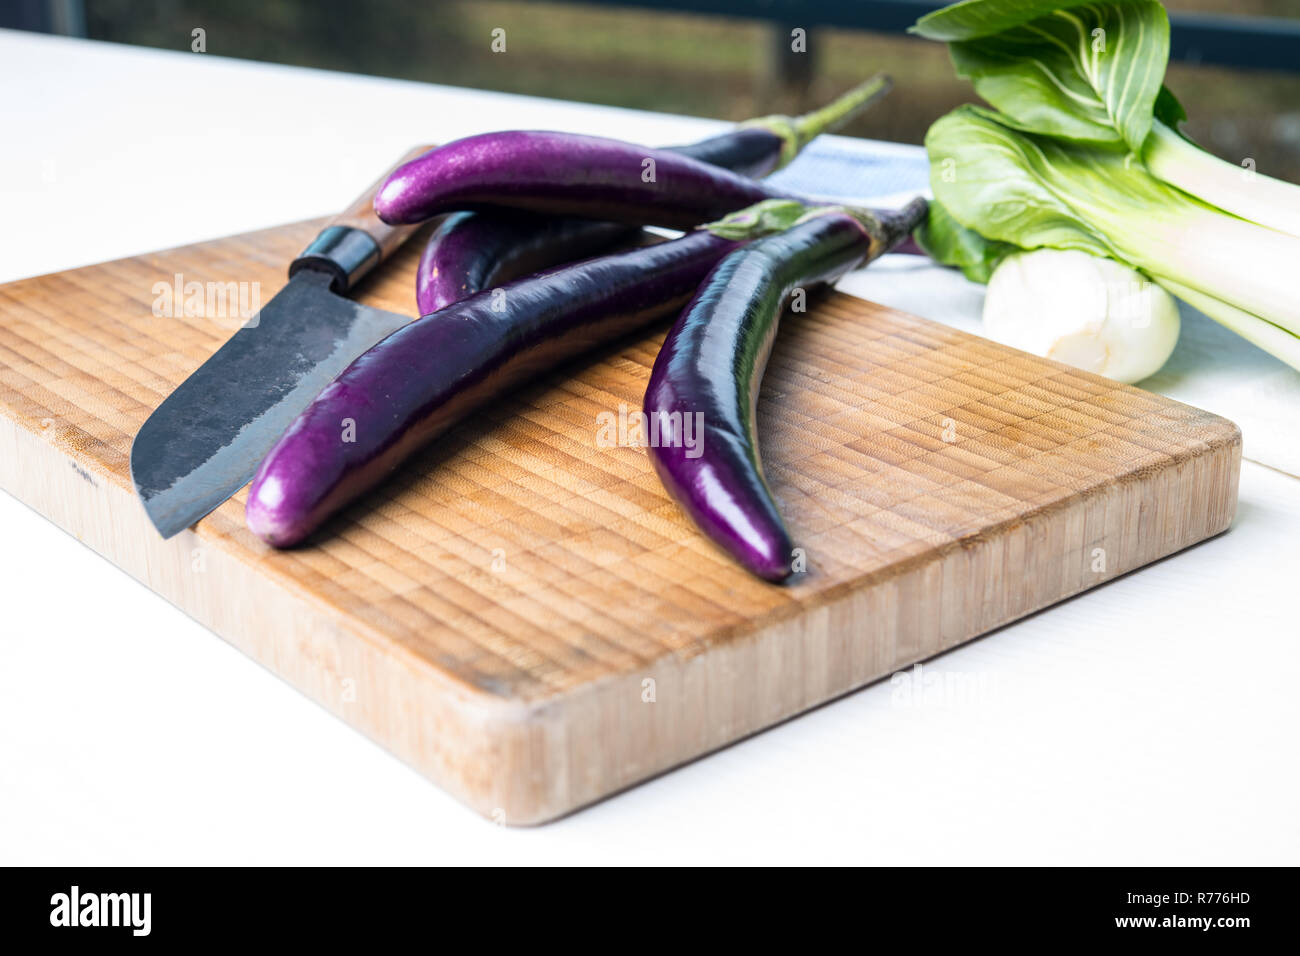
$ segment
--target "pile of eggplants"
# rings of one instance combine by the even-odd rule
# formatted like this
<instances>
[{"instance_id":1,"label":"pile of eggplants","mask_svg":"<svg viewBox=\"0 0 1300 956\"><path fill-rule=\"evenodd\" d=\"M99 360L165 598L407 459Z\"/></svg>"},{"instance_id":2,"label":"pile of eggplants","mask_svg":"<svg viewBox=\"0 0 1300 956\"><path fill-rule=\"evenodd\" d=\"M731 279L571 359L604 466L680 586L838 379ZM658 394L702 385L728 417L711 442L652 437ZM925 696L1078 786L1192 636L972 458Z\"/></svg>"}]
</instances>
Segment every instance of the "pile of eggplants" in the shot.
<instances>
[{"instance_id":1,"label":"pile of eggplants","mask_svg":"<svg viewBox=\"0 0 1300 956\"><path fill-rule=\"evenodd\" d=\"M888 89L888 80L878 77L806 117L764 117L688 147L653 149L610 139L546 131L514 131L473 136L433 150L395 170L376 195L375 211L387 223L410 224L441 216L419 263L416 292L422 316L362 354L311 402L262 461L250 488L245 515L250 530L277 548L303 542L339 510L387 478L403 461L492 399L622 335L677 317L654 367L645 399L646 420L660 426L649 456L666 489L703 532L749 571L770 582L790 576L794 547L763 474L756 438L756 399L784 303L793 290L828 282L902 243L925 216L924 200L890 213L830 205L772 188L757 179L785 165L814 137L856 115ZM702 445L677 440L687 415L703 421ZM686 230L680 238L647 244L644 225ZM343 441L342 421L354 422Z\"/></svg>"},{"instance_id":2,"label":"pile of eggplants","mask_svg":"<svg viewBox=\"0 0 1300 956\"><path fill-rule=\"evenodd\" d=\"M520 209L502 194L526 189L530 194L549 191L545 181L526 182L527 170L503 139L517 134L503 133L461 140L453 153L436 150L394 173L376 204L382 219L417 223L426 217L418 208L431 200L447 201L445 197L432 196L414 183L446 171L459 155L487 149L482 176L498 160L507 167L497 172L490 207L478 212L463 210L446 215L428 242L417 271L417 307L425 316L476 292L555 265L579 260L636 240L641 234L640 226L656 224L646 217L634 216L635 224L538 215ZM840 126L875 103L891 87L887 77L877 75L821 109L797 118L777 115L750 120L731 131L689 145L670 148L670 152L749 178L761 178L784 167L817 135ZM561 165L582 191L608 167L598 164L585 171L573 169L575 163L591 163L595 157L568 141L575 151ZM651 171L645 161L654 157L643 147L612 143L642 179ZM564 144L562 134L524 133L530 140ZM656 165L652 172L657 181L661 172Z\"/></svg>"}]
</instances>

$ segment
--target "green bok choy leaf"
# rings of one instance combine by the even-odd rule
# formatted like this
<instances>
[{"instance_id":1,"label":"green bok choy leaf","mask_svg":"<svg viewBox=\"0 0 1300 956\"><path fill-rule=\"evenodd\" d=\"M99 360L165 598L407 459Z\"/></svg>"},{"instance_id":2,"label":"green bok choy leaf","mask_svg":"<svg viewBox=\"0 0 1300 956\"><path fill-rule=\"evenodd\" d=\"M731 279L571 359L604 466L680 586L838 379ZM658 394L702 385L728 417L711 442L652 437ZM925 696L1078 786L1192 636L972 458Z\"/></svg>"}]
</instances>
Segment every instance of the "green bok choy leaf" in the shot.
<instances>
[{"instance_id":1,"label":"green bok choy leaf","mask_svg":"<svg viewBox=\"0 0 1300 956\"><path fill-rule=\"evenodd\" d=\"M921 35L947 39L957 72L972 81L977 93L999 110L1004 122L1026 131L1082 143L1122 145L1141 155L1153 175L1235 216L1300 237L1300 187L1258 173L1247 158L1240 167L1209 154L1179 133L1176 126L1186 117L1182 108L1162 84L1169 54L1169 24L1164 8L1154 0L1115 0L1106 4L1035 0L1019 3L1002 0L966 0L920 19L914 29Z\"/></svg>"},{"instance_id":2,"label":"green bok choy leaf","mask_svg":"<svg viewBox=\"0 0 1300 956\"><path fill-rule=\"evenodd\" d=\"M1157 2L1128 2L1060 10L989 37L953 43L949 49L958 74L971 80L977 93L1027 130L1082 142L1124 144L1134 151L1141 150L1153 123L1155 102L1162 86L1169 46L1169 24L1164 10Z\"/></svg>"},{"instance_id":3,"label":"green bok choy leaf","mask_svg":"<svg viewBox=\"0 0 1300 956\"><path fill-rule=\"evenodd\" d=\"M964 0L922 16L909 31L928 39L950 42L973 39L999 33L1059 9L1068 9L1088 5L1096 0Z\"/></svg>"},{"instance_id":4,"label":"green bok choy leaf","mask_svg":"<svg viewBox=\"0 0 1300 956\"><path fill-rule=\"evenodd\" d=\"M977 232L962 225L935 199L930 204L927 218L916 231L914 237L922 250L938 262L959 268L968 279L986 285L994 270L1006 257L1021 250L1017 245L988 240Z\"/></svg>"}]
</instances>

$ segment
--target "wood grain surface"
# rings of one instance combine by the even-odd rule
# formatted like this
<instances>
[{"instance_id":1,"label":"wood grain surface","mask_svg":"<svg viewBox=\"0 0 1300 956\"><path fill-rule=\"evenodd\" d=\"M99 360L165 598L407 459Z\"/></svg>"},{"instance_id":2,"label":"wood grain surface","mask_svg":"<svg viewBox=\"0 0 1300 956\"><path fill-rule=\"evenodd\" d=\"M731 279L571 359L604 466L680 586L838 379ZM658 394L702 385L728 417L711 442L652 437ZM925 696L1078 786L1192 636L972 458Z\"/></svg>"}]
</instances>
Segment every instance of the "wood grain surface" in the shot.
<instances>
[{"instance_id":1,"label":"wood grain surface","mask_svg":"<svg viewBox=\"0 0 1300 956\"><path fill-rule=\"evenodd\" d=\"M702 538L662 492L641 447L602 447L597 416L637 410L663 331L615 345L493 405L419 456L377 493L346 511L306 548L277 554L245 531L242 493L193 528L166 542L155 534L131 488L127 463L132 437L152 409L233 332L238 317L154 314L161 283L257 283L263 303L283 284L286 265L320 227L312 221L0 286L0 484L485 815L513 825L546 821L1228 528L1236 503L1241 441L1236 425L1208 413L847 296L832 294L785 318L760 399L761 440L768 475L808 569L787 587L751 579ZM360 287L358 299L412 315L419 235Z\"/></svg>"}]
</instances>

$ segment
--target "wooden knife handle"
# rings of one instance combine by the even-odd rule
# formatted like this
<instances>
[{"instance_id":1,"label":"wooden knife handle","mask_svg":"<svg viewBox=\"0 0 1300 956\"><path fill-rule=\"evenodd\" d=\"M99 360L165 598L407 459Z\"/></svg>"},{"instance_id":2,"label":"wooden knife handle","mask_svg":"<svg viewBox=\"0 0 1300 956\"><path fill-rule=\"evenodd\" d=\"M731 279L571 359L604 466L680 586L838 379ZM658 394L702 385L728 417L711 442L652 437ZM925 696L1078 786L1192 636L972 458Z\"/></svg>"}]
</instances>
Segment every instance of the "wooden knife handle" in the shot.
<instances>
[{"instance_id":1,"label":"wooden knife handle","mask_svg":"<svg viewBox=\"0 0 1300 956\"><path fill-rule=\"evenodd\" d=\"M361 278L395 250L417 229L418 225L389 225L379 219L372 208L375 195L394 169L430 150L432 146L419 146L407 152L342 212L332 219L289 267L290 277L305 268L328 272L332 276L331 289L340 295L353 287Z\"/></svg>"}]
</instances>

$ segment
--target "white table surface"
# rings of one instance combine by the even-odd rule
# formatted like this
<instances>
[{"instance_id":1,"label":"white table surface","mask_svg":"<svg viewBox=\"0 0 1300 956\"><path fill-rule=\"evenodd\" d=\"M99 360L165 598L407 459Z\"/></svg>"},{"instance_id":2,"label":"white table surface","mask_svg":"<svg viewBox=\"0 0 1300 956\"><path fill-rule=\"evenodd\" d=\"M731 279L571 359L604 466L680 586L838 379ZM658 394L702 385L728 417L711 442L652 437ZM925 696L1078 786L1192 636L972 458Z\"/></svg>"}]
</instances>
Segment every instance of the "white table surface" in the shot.
<instances>
[{"instance_id":1,"label":"white table surface","mask_svg":"<svg viewBox=\"0 0 1300 956\"><path fill-rule=\"evenodd\" d=\"M644 863L745 862L968 863L1300 863L1296 732L1300 722L1297 574L1300 569L1300 481L1247 462L1236 523L1228 534L1026 619L926 664L911 688L889 679L549 826L519 831L487 823L16 500L0 494L0 863ZM709 121L0 31L0 282L333 212L412 143L520 126L572 129L650 142L686 141L722 127Z\"/></svg>"}]
</instances>

